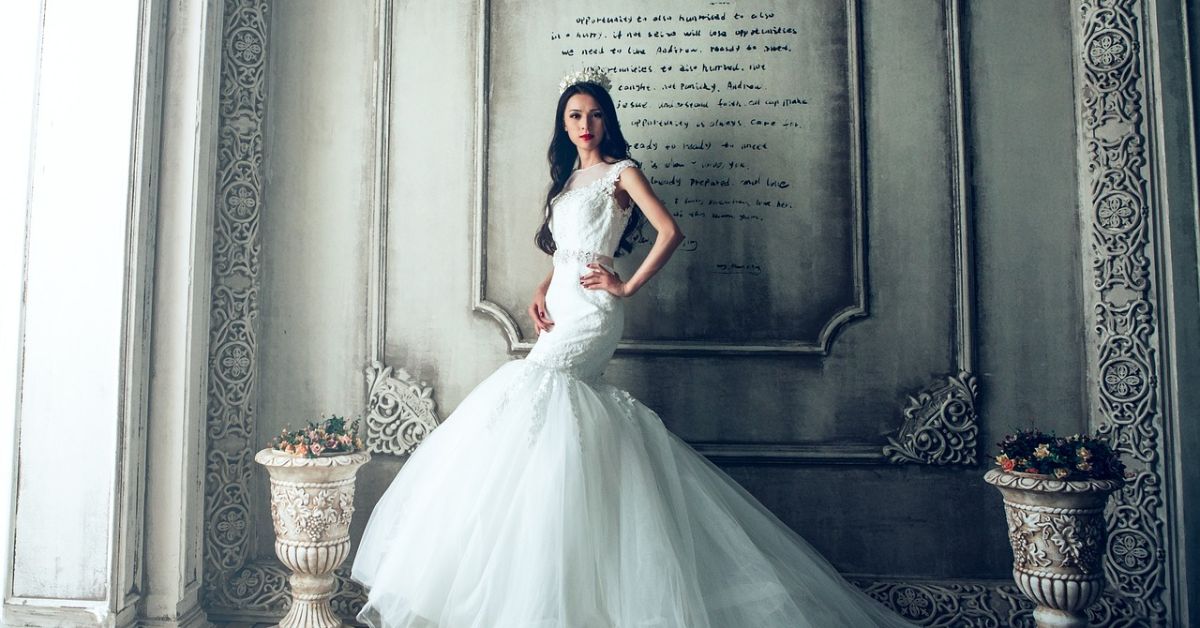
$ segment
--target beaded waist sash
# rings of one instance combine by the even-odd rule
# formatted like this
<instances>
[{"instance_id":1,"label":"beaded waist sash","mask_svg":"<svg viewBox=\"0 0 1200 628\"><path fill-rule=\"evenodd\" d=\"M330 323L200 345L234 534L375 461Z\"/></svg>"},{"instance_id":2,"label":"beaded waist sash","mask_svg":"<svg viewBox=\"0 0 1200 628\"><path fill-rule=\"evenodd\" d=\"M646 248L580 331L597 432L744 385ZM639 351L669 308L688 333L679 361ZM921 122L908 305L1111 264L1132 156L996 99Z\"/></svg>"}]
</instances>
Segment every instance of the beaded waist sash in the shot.
<instances>
[{"instance_id":1,"label":"beaded waist sash","mask_svg":"<svg viewBox=\"0 0 1200 628\"><path fill-rule=\"evenodd\" d=\"M557 249L553 255L553 262L556 264L572 262L576 262L585 264L592 263L598 263L606 267L612 269L614 262L614 257L589 251L585 251L566 249Z\"/></svg>"}]
</instances>

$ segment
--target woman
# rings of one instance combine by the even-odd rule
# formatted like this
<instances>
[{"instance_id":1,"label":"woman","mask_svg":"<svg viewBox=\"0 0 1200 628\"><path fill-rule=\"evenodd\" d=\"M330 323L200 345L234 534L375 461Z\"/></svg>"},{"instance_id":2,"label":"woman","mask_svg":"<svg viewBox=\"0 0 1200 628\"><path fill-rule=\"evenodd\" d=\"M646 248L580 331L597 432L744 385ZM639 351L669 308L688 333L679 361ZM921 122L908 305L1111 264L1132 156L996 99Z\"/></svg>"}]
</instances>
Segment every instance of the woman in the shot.
<instances>
[{"instance_id":1,"label":"woman","mask_svg":"<svg viewBox=\"0 0 1200 628\"><path fill-rule=\"evenodd\" d=\"M552 182L536 244L553 257L553 269L537 289L529 311L540 336L526 359L508 362L481 383L411 457L373 510L353 565L352 576L370 589L360 620L382 628L760 628L907 626L906 622L846 582L813 549L721 471L664 428L657 414L599 379L620 338L626 297L632 296L667 262L683 235L628 153L604 75L588 69L563 80L549 155ZM611 255L629 250L640 212L659 233L644 261L626 281L613 272Z\"/></svg>"}]
</instances>

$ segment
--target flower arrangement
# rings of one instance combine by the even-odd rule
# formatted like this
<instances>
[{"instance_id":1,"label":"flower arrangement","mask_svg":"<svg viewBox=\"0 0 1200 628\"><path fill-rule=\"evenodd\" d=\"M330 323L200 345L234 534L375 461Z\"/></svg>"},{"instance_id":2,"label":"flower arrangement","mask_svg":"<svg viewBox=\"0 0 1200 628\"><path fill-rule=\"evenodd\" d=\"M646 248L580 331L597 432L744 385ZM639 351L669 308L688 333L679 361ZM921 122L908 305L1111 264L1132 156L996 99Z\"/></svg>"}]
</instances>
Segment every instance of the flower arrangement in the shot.
<instances>
[{"instance_id":1,"label":"flower arrangement","mask_svg":"<svg viewBox=\"0 0 1200 628\"><path fill-rule=\"evenodd\" d=\"M285 427L278 436L270 441L269 446L273 448L293 455L313 458L323 455L330 455L350 453L364 449L362 439L356 435L359 423L357 419L347 425L344 417L332 416L320 422L310 422L305 428L290 431Z\"/></svg>"},{"instance_id":2,"label":"flower arrangement","mask_svg":"<svg viewBox=\"0 0 1200 628\"><path fill-rule=\"evenodd\" d=\"M1025 429L1006 436L998 445L1000 452L995 458L996 464L1007 472L1019 472L1052 476L1060 480L1081 479L1124 479L1126 467L1104 439L1078 434L1067 437L1061 437L1031 429Z\"/></svg>"}]
</instances>

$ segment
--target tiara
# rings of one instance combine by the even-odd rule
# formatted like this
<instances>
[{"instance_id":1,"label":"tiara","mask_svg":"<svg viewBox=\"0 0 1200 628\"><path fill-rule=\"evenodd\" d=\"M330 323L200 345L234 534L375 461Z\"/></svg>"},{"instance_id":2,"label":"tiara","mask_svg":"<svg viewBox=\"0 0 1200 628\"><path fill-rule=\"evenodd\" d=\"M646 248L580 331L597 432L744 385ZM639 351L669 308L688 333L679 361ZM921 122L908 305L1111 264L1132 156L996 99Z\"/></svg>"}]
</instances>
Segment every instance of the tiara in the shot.
<instances>
[{"instance_id":1,"label":"tiara","mask_svg":"<svg viewBox=\"0 0 1200 628\"><path fill-rule=\"evenodd\" d=\"M559 84L560 95L569 87L576 84L586 82L594 83L599 85L607 91L611 88L611 83L608 77L597 67L590 67L570 73L563 77Z\"/></svg>"}]
</instances>

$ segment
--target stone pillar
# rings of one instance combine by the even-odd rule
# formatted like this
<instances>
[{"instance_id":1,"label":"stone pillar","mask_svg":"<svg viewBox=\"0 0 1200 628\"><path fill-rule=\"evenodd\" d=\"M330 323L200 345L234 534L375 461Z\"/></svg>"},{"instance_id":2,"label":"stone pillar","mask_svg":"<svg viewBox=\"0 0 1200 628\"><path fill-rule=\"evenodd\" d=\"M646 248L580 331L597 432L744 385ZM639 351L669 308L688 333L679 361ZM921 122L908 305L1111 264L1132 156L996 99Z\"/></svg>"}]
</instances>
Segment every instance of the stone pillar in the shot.
<instances>
[{"instance_id":1,"label":"stone pillar","mask_svg":"<svg viewBox=\"0 0 1200 628\"><path fill-rule=\"evenodd\" d=\"M0 84L6 86L6 114L0 117L0 137L7 138L0 146L0 205L5 210L0 212L0 432L4 437L0 442L0 504L11 505L14 478L15 446L13 440L16 402L18 397L17 380L17 363L22 305L19 297L23 284L27 192L30 161L31 122L33 115L40 6L33 3L0 3L0 41L4 41L8 50L4 63L0 63ZM5 543L0 549L0 565L6 566L0 579L8 589L7 566L11 561L11 544ZM9 532L11 512L6 509L0 519L0 529Z\"/></svg>"},{"instance_id":2,"label":"stone pillar","mask_svg":"<svg viewBox=\"0 0 1200 628\"><path fill-rule=\"evenodd\" d=\"M128 625L134 621L142 594L145 557L142 550L150 304L157 180L158 112L157 86L163 1L125 0L100 3L44 3L30 177L16 435L19 450L12 510L12 557L5 594L6 625Z\"/></svg>"},{"instance_id":3,"label":"stone pillar","mask_svg":"<svg viewBox=\"0 0 1200 628\"><path fill-rule=\"evenodd\" d=\"M207 365L212 214L216 169L216 93L221 50L222 1L216 0L179 0L167 6L162 88L163 122L160 170L155 268L151 390L147 448L145 601L139 623L144 626L191 626L207 624L202 606L205 410Z\"/></svg>"},{"instance_id":4,"label":"stone pillar","mask_svg":"<svg viewBox=\"0 0 1200 628\"><path fill-rule=\"evenodd\" d=\"M1076 0L1073 25L1082 253L1090 425L1108 437L1134 474L1108 508L1107 593L1095 621L1106 626L1132 620L1131 625L1193 625L1200 620L1198 570L1200 470L1194 460L1200 432L1195 416L1200 407L1200 323L1198 319L1195 128L1187 24L1187 3L1171 0Z\"/></svg>"}]
</instances>

